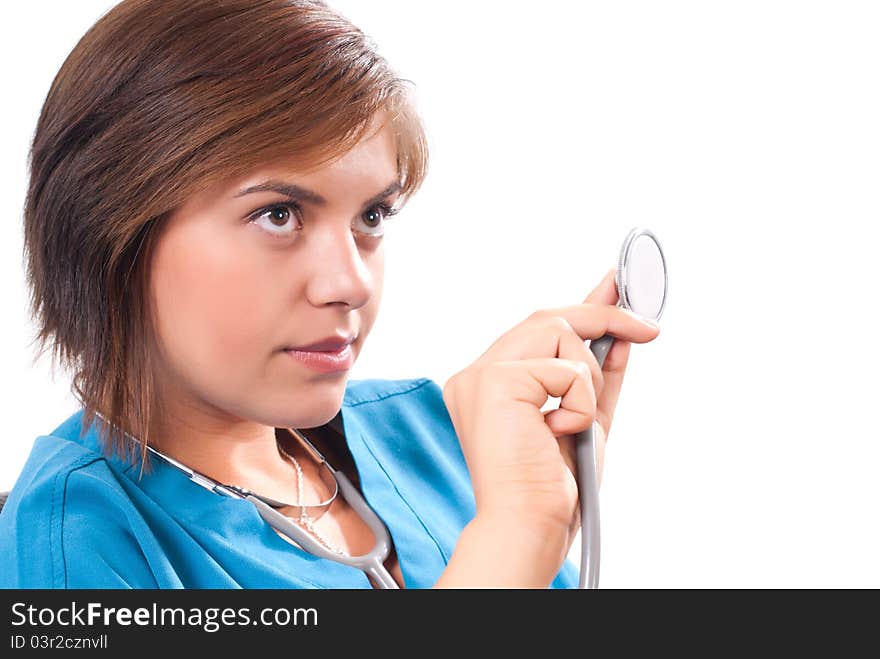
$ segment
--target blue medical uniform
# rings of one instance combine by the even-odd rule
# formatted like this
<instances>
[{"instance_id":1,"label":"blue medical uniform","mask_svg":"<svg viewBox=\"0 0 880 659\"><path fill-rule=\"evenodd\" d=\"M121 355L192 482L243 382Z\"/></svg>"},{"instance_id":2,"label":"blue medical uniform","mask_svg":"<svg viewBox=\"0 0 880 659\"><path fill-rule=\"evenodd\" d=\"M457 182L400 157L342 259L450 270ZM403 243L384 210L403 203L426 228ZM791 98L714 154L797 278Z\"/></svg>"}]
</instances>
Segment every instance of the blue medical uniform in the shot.
<instances>
[{"instance_id":1,"label":"blue medical uniform","mask_svg":"<svg viewBox=\"0 0 880 659\"><path fill-rule=\"evenodd\" d=\"M215 494L190 481L183 472L155 458L152 471L138 479L139 468L102 452L96 422L81 436L82 408L49 435L39 436L0 516L0 588L371 588L370 583L360 570L311 555L281 538L260 516L252 503ZM349 380L341 409L345 437L357 469L363 494L389 528L406 588L431 588L449 561L461 531L474 516L475 507L470 477L439 386L428 378L397 380ZM577 569L567 560L550 587L577 588Z\"/></svg>"}]
</instances>

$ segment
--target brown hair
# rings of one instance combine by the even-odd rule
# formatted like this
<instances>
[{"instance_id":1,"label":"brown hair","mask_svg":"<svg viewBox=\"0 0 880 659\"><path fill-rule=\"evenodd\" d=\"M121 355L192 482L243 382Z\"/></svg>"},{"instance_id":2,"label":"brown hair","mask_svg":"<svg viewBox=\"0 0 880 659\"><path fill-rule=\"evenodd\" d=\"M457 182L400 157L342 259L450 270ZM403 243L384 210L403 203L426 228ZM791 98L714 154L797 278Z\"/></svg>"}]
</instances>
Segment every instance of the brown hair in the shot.
<instances>
[{"instance_id":1,"label":"brown hair","mask_svg":"<svg viewBox=\"0 0 880 659\"><path fill-rule=\"evenodd\" d=\"M42 108L29 154L29 181L24 212L24 247L31 312L37 323L35 362L51 344L52 358L73 372L73 390L84 408L83 429L91 426L98 411L110 424L100 424L103 449L145 467L146 437L158 408L150 363L153 325L148 303L147 266L160 225L187 198L231 177L238 178L267 163L293 161L316 168L346 153L364 138L376 114L385 110L397 143L402 205L420 187L428 168L427 139L406 79L398 77L365 34L321 0L124 0L101 17L78 42L57 73ZM140 447L124 438L123 432L140 439Z\"/></svg>"}]
</instances>

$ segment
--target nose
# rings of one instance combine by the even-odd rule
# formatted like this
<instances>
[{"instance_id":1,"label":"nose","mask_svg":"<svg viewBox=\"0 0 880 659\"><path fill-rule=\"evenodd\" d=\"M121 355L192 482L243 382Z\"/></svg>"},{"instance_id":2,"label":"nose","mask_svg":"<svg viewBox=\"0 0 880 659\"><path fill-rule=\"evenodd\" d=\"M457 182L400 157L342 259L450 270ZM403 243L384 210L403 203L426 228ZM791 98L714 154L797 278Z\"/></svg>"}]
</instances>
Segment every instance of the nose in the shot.
<instances>
[{"instance_id":1,"label":"nose","mask_svg":"<svg viewBox=\"0 0 880 659\"><path fill-rule=\"evenodd\" d=\"M308 236L306 248L309 254L304 265L309 268L307 296L313 305L318 306L340 302L352 308L362 307L369 301L374 291L374 276L365 260L355 235L350 227L336 222L329 222L322 225L313 225L312 235ZM374 254L372 247L367 254Z\"/></svg>"}]
</instances>

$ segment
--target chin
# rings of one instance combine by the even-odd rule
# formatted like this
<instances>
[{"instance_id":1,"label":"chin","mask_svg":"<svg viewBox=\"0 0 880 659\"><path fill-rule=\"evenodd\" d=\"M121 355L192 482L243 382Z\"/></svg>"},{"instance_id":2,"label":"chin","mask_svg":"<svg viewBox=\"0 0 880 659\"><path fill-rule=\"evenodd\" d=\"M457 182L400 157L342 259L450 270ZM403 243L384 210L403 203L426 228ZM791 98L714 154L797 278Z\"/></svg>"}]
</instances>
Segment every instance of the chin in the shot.
<instances>
[{"instance_id":1,"label":"chin","mask_svg":"<svg viewBox=\"0 0 880 659\"><path fill-rule=\"evenodd\" d=\"M321 426L329 422L338 414L343 402L346 379L340 381L338 392L328 387L309 387L308 389L315 392L310 395L295 394L287 399L296 401L292 404L282 404L281 409L276 409L267 416L276 420L270 424L279 427L310 428Z\"/></svg>"}]
</instances>

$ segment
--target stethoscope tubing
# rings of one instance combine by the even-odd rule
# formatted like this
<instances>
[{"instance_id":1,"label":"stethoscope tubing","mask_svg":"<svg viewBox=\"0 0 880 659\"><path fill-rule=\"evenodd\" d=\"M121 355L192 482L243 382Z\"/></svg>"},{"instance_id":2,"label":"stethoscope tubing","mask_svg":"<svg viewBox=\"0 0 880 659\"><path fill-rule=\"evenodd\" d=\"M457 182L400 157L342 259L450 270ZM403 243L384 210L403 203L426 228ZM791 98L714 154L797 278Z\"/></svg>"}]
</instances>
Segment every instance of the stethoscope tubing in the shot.
<instances>
[{"instance_id":1,"label":"stethoscope tubing","mask_svg":"<svg viewBox=\"0 0 880 659\"><path fill-rule=\"evenodd\" d=\"M256 507L261 517L273 528L292 540L304 550L313 555L357 568L372 576L382 589L400 589L384 565L384 560L390 552L391 544L390 536L386 526L344 473L334 470L343 497L367 525L375 539L374 546L365 554L353 556L340 555L327 549L295 522L252 494L244 497Z\"/></svg>"},{"instance_id":2,"label":"stethoscope tubing","mask_svg":"<svg viewBox=\"0 0 880 659\"><path fill-rule=\"evenodd\" d=\"M575 434L575 442L579 503L581 519L581 562L579 584L579 589L597 589L599 580L600 550L601 550L599 492L596 446L594 439L594 429L596 420L584 431ZM590 342L589 348L594 355L601 369L614 340L613 336L608 334Z\"/></svg>"},{"instance_id":3,"label":"stethoscope tubing","mask_svg":"<svg viewBox=\"0 0 880 659\"><path fill-rule=\"evenodd\" d=\"M597 421L595 420L587 430L575 434L576 466L581 524L581 553L579 583L579 589L598 589L600 552L601 547L600 536L599 493L597 458L594 430ZM631 250L637 238L645 236L653 239L661 258L664 288L662 301L654 320L659 320L665 307L668 288L668 280L665 257L657 237L649 230L637 227L630 231L625 240L619 256L615 280L618 293L617 307L631 310L631 301L629 296L627 267L629 263ZM592 341L589 346L601 370L615 338L608 333Z\"/></svg>"},{"instance_id":4,"label":"stethoscope tubing","mask_svg":"<svg viewBox=\"0 0 880 659\"><path fill-rule=\"evenodd\" d=\"M341 555L327 549L302 527L267 503L267 499L248 491L218 482L148 445L147 450L172 467L182 472L194 483L216 494L251 502L265 522L310 554L359 569L373 577L380 589L399 589L398 585L383 564L391 550L391 538L387 527L346 475L331 466L306 438L299 436L333 474L342 496L368 526L375 539L372 549L365 554L356 556ZM106 422L106 418L99 412L98 416ZM133 440L133 436L124 433Z\"/></svg>"}]
</instances>

